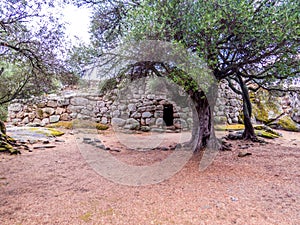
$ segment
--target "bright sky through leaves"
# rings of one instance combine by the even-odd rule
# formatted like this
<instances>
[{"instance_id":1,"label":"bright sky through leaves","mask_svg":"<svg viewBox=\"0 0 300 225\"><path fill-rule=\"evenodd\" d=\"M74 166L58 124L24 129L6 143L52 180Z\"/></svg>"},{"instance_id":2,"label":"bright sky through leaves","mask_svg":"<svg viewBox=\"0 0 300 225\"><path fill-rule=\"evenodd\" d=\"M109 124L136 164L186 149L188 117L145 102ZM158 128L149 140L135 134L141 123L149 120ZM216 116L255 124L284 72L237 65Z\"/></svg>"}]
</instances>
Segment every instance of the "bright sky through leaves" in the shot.
<instances>
[{"instance_id":1,"label":"bright sky through leaves","mask_svg":"<svg viewBox=\"0 0 300 225\"><path fill-rule=\"evenodd\" d=\"M80 8L75 7L77 6L71 5L66 5L63 11L64 18L67 24L66 25L66 33L74 44L76 44L83 40L84 43L88 43L89 41L90 36L88 32L89 28L90 18L89 19L90 14L90 10L87 8L82 7Z\"/></svg>"}]
</instances>

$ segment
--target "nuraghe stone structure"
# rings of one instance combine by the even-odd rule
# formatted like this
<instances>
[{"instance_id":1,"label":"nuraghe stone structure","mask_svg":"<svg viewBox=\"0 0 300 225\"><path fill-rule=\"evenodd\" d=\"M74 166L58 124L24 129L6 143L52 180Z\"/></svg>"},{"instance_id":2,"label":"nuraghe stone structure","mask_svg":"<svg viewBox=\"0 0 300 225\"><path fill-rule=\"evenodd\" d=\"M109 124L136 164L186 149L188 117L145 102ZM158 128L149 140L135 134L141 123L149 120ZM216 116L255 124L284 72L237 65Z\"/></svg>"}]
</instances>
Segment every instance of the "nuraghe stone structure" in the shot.
<instances>
[{"instance_id":1,"label":"nuraghe stone structure","mask_svg":"<svg viewBox=\"0 0 300 225\"><path fill-rule=\"evenodd\" d=\"M15 125L42 125L42 126L60 121L67 121L75 119L79 119L90 120L104 124L111 124L117 127L128 129L145 131L154 130L159 131L163 128L167 128L174 131L191 129L193 122L192 117L193 105L189 99L179 87L162 79L144 78L134 82L123 83L117 88L106 92L101 90L97 83L85 88L79 88L67 91L62 91L57 94L26 99L18 99L12 102L9 107L9 111L8 122ZM275 94L262 90L257 93L250 93L251 99L253 106L253 121L266 124L276 128L282 128L287 130L296 131L300 130L300 95L295 93L281 94ZM232 124L242 122L242 101L241 97L230 90L226 82L219 83L218 97L215 109L215 122L223 124L225 123Z\"/></svg>"}]
</instances>

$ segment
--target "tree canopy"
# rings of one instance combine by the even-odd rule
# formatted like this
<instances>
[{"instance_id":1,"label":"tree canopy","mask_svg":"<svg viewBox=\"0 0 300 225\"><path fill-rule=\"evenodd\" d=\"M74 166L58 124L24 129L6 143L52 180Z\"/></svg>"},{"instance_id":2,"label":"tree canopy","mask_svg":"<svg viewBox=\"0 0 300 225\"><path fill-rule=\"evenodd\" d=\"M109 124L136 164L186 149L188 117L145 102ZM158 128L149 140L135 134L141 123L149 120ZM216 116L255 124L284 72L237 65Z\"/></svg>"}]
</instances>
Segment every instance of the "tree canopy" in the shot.
<instances>
[{"instance_id":1,"label":"tree canopy","mask_svg":"<svg viewBox=\"0 0 300 225\"><path fill-rule=\"evenodd\" d=\"M254 131L250 120L252 111L251 105L246 84L250 82L258 88L277 89L279 84L299 76L299 38L300 30L299 15L300 7L297 0L262 0L258 1L246 0L222 0L204 1L180 0L156 1L152 0L134 1L93 1L81 0L79 4L90 4L94 10L91 28L92 38L92 45L97 49L100 56L104 49L113 48L128 40L156 40L181 43L188 50L197 54L204 60L217 80L226 80L231 88L236 92L242 95L244 104L244 120L246 127L244 134L244 138L255 138Z\"/></svg>"},{"instance_id":2,"label":"tree canopy","mask_svg":"<svg viewBox=\"0 0 300 225\"><path fill-rule=\"evenodd\" d=\"M45 1L35 0L31 1L13 0L4 0L0 2L0 82L1 86L0 99L1 104L8 102L18 97L24 97L30 95L44 93L48 93L55 85L54 81L60 76L67 74L63 61L63 57L65 45L63 41L64 31L64 27L55 11L51 12L57 2L51 0Z\"/></svg>"}]
</instances>

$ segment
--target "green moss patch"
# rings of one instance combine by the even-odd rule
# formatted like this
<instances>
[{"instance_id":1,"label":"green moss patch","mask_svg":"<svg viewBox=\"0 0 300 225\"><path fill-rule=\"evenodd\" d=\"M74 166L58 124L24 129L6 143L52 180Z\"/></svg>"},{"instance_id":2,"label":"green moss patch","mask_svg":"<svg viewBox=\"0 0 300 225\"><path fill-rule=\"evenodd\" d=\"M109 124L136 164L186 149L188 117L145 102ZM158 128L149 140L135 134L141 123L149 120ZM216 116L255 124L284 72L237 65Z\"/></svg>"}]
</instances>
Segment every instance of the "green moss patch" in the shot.
<instances>
[{"instance_id":1,"label":"green moss patch","mask_svg":"<svg viewBox=\"0 0 300 225\"><path fill-rule=\"evenodd\" d=\"M16 141L12 138L5 134L1 132L0 133L0 152L9 152L11 154L17 154L21 152L12 145L15 145Z\"/></svg>"},{"instance_id":2,"label":"green moss patch","mask_svg":"<svg viewBox=\"0 0 300 225\"><path fill-rule=\"evenodd\" d=\"M292 131L296 132L300 130L299 129L297 125L290 117L291 116L285 115L287 116L284 116L278 119L277 124L279 127L280 128L288 131Z\"/></svg>"},{"instance_id":3,"label":"green moss patch","mask_svg":"<svg viewBox=\"0 0 300 225\"><path fill-rule=\"evenodd\" d=\"M255 130L255 134L258 136L266 138L271 139L279 138L280 136L277 135L269 132L268 131L260 130Z\"/></svg>"},{"instance_id":4,"label":"green moss patch","mask_svg":"<svg viewBox=\"0 0 300 225\"><path fill-rule=\"evenodd\" d=\"M7 132L11 134L9 135L17 140L25 139L26 140L33 139L37 139L47 137L60 136L64 134L65 133L55 128L37 127L11 127L7 129Z\"/></svg>"},{"instance_id":5,"label":"green moss patch","mask_svg":"<svg viewBox=\"0 0 300 225\"><path fill-rule=\"evenodd\" d=\"M265 125L253 125L255 130L262 130L266 131L271 134L275 134L274 135L279 137L283 135L281 134L273 129L272 129L269 127Z\"/></svg>"},{"instance_id":6,"label":"green moss patch","mask_svg":"<svg viewBox=\"0 0 300 225\"><path fill-rule=\"evenodd\" d=\"M70 129L83 128L92 129L103 130L107 130L109 127L110 126L98 123L92 121L82 120L74 120L72 121L59 121L59 122L47 125L48 128L61 128Z\"/></svg>"},{"instance_id":7,"label":"green moss patch","mask_svg":"<svg viewBox=\"0 0 300 225\"><path fill-rule=\"evenodd\" d=\"M269 127L265 125L253 125L255 130L255 134L258 136L271 139L277 138L281 136L281 134L275 131ZM242 124L234 124L230 125L216 125L215 128L216 130L223 131L235 131L244 130L245 128L246 127Z\"/></svg>"},{"instance_id":8,"label":"green moss patch","mask_svg":"<svg viewBox=\"0 0 300 225\"><path fill-rule=\"evenodd\" d=\"M39 134L42 134L49 137L54 136L61 136L65 133L63 132L53 128L37 127L29 127L28 130Z\"/></svg>"},{"instance_id":9,"label":"green moss patch","mask_svg":"<svg viewBox=\"0 0 300 225\"><path fill-rule=\"evenodd\" d=\"M267 124L279 117L283 112L283 110L280 104L278 97L275 97L271 95L268 91L261 89L253 95L250 98L252 104L253 110L253 114L254 116L257 120Z\"/></svg>"},{"instance_id":10,"label":"green moss patch","mask_svg":"<svg viewBox=\"0 0 300 225\"><path fill-rule=\"evenodd\" d=\"M231 124L229 125L217 125L215 126L215 130L222 131L231 131L244 130L245 126L242 124Z\"/></svg>"}]
</instances>

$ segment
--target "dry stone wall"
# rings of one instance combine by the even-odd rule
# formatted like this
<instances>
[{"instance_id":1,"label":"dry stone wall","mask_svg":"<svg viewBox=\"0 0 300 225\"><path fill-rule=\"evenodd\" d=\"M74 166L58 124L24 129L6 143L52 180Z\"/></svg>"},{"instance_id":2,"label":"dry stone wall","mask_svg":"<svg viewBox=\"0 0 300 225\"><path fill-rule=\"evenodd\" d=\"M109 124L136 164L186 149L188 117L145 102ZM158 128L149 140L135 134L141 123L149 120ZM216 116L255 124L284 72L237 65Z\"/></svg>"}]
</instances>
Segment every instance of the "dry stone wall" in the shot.
<instances>
[{"instance_id":1,"label":"dry stone wall","mask_svg":"<svg viewBox=\"0 0 300 225\"><path fill-rule=\"evenodd\" d=\"M167 126L170 130L182 129L189 130L192 126L192 106L185 96L174 96L167 92L168 88L161 86L159 90L151 91L146 82L141 82L126 88L119 88L112 91L105 95L86 93L82 93L78 91L69 91L58 94L28 99L21 99L13 101L9 107L8 122L15 125L40 125L42 126L60 121L69 121L75 119L79 119L92 120L104 124L111 124L114 126L122 128L148 131L151 130L159 130ZM261 91L251 95L251 99L253 106L253 122L268 124L276 128L280 128L297 131L300 130L300 95L293 93L277 96L265 91ZM242 118L242 100L240 96L231 91L226 83L221 83L218 93L218 97L215 109L215 122L223 124L226 123L231 124L241 122ZM183 101L177 102L182 97Z\"/></svg>"},{"instance_id":2,"label":"dry stone wall","mask_svg":"<svg viewBox=\"0 0 300 225\"><path fill-rule=\"evenodd\" d=\"M139 130L148 131L153 130L160 131L164 128L175 131L178 130L187 130L191 128L192 124L192 113L187 101L183 104L179 105L173 99L169 97L166 91L157 92L154 94L143 85L136 85L129 88L116 89L105 95L87 93L85 94L75 91L66 92L59 95L54 94L52 95L27 99L21 99L13 101L8 108L9 116L7 121L14 125L44 126L50 123L55 123L59 121L69 121L75 119L92 120L104 124L111 124L118 128L123 128L133 130Z\"/></svg>"},{"instance_id":3,"label":"dry stone wall","mask_svg":"<svg viewBox=\"0 0 300 225\"><path fill-rule=\"evenodd\" d=\"M214 110L215 116L214 114L215 123L220 124L228 123L229 124L234 124L239 122L239 118L241 117L242 113L242 100L240 96L232 91L231 90L228 85L224 82L221 82L219 86L217 102L216 101L215 112Z\"/></svg>"}]
</instances>

